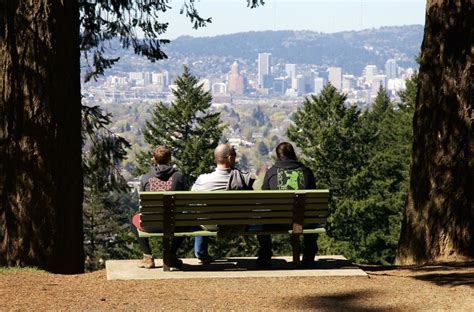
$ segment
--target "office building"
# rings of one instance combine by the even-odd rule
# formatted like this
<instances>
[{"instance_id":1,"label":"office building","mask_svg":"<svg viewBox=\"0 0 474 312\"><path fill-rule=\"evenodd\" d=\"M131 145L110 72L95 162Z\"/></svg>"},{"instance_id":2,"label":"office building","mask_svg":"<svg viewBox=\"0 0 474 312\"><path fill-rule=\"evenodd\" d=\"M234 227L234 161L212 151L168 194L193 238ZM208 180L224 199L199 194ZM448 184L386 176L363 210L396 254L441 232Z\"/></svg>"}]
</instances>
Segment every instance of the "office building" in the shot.
<instances>
[{"instance_id":1,"label":"office building","mask_svg":"<svg viewBox=\"0 0 474 312\"><path fill-rule=\"evenodd\" d=\"M388 59L385 65L385 73L387 77L387 79L394 79L398 78L398 67L397 63L395 59Z\"/></svg>"},{"instance_id":2,"label":"office building","mask_svg":"<svg viewBox=\"0 0 474 312\"><path fill-rule=\"evenodd\" d=\"M324 82L323 78L319 77L316 77L314 80L314 93L317 95L319 95L321 92L324 86Z\"/></svg>"},{"instance_id":3,"label":"office building","mask_svg":"<svg viewBox=\"0 0 474 312\"><path fill-rule=\"evenodd\" d=\"M228 92L233 95L243 95L244 93L244 77L240 74L239 69L237 62L234 62L231 66L228 83Z\"/></svg>"},{"instance_id":4,"label":"office building","mask_svg":"<svg viewBox=\"0 0 474 312\"><path fill-rule=\"evenodd\" d=\"M269 76L271 74L270 69L270 58L271 54L269 53L259 53L258 56L258 84L259 88L264 88L264 82L265 76Z\"/></svg>"},{"instance_id":5,"label":"office building","mask_svg":"<svg viewBox=\"0 0 474 312\"><path fill-rule=\"evenodd\" d=\"M340 91L341 89L342 91L342 68L338 67L329 67L328 70L328 79L331 84L337 89Z\"/></svg>"},{"instance_id":6,"label":"office building","mask_svg":"<svg viewBox=\"0 0 474 312\"><path fill-rule=\"evenodd\" d=\"M367 83L372 84L373 77L378 74L378 71L376 65L368 65L364 68L363 73L363 75Z\"/></svg>"},{"instance_id":7,"label":"office building","mask_svg":"<svg viewBox=\"0 0 474 312\"><path fill-rule=\"evenodd\" d=\"M285 64L285 71L287 76L292 79L295 78L296 78L296 64Z\"/></svg>"}]
</instances>

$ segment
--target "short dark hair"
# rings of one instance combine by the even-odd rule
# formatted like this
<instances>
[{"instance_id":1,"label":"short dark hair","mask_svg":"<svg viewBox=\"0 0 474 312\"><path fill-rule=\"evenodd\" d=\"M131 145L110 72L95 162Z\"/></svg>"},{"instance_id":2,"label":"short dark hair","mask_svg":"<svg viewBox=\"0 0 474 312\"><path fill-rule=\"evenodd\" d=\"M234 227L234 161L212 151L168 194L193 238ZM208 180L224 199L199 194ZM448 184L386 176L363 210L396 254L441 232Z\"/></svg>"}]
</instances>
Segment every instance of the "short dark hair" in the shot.
<instances>
[{"instance_id":1,"label":"short dark hair","mask_svg":"<svg viewBox=\"0 0 474 312\"><path fill-rule=\"evenodd\" d=\"M228 156L235 156L236 154L234 147L230 144L226 143L228 144L221 144L216 147L214 151L214 160L216 164L224 164Z\"/></svg>"},{"instance_id":2,"label":"short dark hair","mask_svg":"<svg viewBox=\"0 0 474 312\"><path fill-rule=\"evenodd\" d=\"M158 146L155 150L153 154L153 156L155 163L165 165L170 163L171 159L171 149L166 146Z\"/></svg>"},{"instance_id":3,"label":"short dark hair","mask_svg":"<svg viewBox=\"0 0 474 312\"><path fill-rule=\"evenodd\" d=\"M276 155L278 160L284 160L288 159L297 160L297 156L296 155L293 147L290 143L286 142L281 142L276 148Z\"/></svg>"}]
</instances>

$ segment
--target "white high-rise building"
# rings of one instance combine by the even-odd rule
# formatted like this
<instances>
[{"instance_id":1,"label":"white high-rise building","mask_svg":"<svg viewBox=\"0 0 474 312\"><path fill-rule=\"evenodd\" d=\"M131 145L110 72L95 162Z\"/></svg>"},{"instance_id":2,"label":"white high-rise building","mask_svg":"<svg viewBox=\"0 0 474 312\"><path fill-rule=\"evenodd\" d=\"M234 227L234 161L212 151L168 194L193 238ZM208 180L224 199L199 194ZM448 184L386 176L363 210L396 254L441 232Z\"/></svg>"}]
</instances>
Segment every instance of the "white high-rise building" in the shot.
<instances>
[{"instance_id":1,"label":"white high-rise building","mask_svg":"<svg viewBox=\"0 0 474 312\"><path fill-rule=\"evenodd\" d=\"M340 67L329 67L328 70L329 73L328 78L329 82L337 89L340 91L341 89L342 91L342 68Z\"/></svg>"},{"instance_id":2,"label":"white high-rise building","mask_svg":"<svg viewBox=\"0 0 474 312\"><path fill-rule=\"evenodd\" d=\"M347 92L356 87L356 77L355 79L354 75L343 75L342 86L342 90L346 92Z\"/></svg>"},{"instance_id":3,"label":"white high-rise building","mask_svg":"<svg viewBox=\"0 0 474 312\"><path fill-rule=\"evenodd\" d=\"M266 76L270 75L270 58L271 54L269 53L259 53L258 56L258 86L261 88L265 87L264 86L264 82L265 76Z\"/></svg>"},{"instance_id":4,"label":"white high-rise building","mask_svg":"<svg viewBox=\"0 0 474 312\"><path fill-rule=\"evenodd\" d=\"M389 59L385 64L385 73L387 77L387 79L393 79L398 78L398 67L397 63L395 59Z\"/></svg>"},{"instance_id":5,"label":"white high-rise building","mask_svg":"<svg viewBox=\"0 0 474 312\"><path fill-rule=\"evenodd\" d=\"M367 83L372 84L373 77L378 74L377 66L375 65L368 65L364 68L363 75Z\"/></svg>"},{"instance_id":6,"label":"white high-rise building","mask_svg":"<svg viewBox=\"0 0 474 312\"><path fill-rule=\"evenodd\" d=\"M167 72L161 73L155 73L155 72L151 74L151 83L157 87L159 91L163 91L167 90L168 84Z\"/></svg>"},{"instance_id":7,"label":"white high-rise building","mask_svg":"<svg viewBox=\"0 0 474 312\"><path fill-rule=\"evenodd\" d=\"M292 79L295 78L296 78L296 64L285 64L285 70L288 77Z\"/></svg>"},{"instance_id":8,"label":"white high-rise building","mask_svg":"<svg viewBox=\"0 0 474 312\"><path fill-rule=\"evenodd\" d=\"M380 87L384 87L382 88L386 89L386 75L375 75L372 79L372 89L371 87L372 94L377 94L378 91Z\"/></svg>"},{"instance_id":9,"label":"white high-rise building","mask_svg":"<svg viewBox=\"0 0 474 312\"><path fill-rule=\"evenodd\" d=\"M314 93L318 95L320 94L324 86L324 82L323 78L319 77L316 77L314 80Z\"/></svg>"},{"instance_id":10,"label":"white high-rise building","mask_svg":"<svg viewBox=\"0 0 474 312\"><path fill-rule=\"evenodd\" d=\"M297 75L296 77L292 79L292 89L296 90L297 94L300 95L304 94L305 92L305 80L303 75Z\"/></svg>"}]
</instances>

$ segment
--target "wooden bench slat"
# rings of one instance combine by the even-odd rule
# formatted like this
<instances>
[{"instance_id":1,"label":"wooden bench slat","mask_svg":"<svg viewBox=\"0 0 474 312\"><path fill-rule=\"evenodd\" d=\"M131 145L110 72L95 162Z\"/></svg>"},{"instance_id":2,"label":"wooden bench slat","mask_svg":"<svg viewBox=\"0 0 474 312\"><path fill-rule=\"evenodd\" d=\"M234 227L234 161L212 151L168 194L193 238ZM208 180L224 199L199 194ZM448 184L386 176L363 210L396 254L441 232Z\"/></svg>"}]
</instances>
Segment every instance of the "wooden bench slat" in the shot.
<instances>
[{"instance_id":1,"label":"wooden bench slat","mask_svg":"<svg viewBox=\"0 0 474 312\"><path fill-rule=\"evenodd\" d=\"M175 220L175 226L188 226L211 225L239 225L262 224L292 224L292 218L272 218L260 219L255 219L224 219L218 220L214 219L210 220ZM305 224L325 224L327 218L305 218ZM164 223L161 221L142 221L140 226L157 226L161 227Z\"/></svg>"},{"instance_id":2,"label":"wooden bench slat","mask_svg":"<svg viewBox=\"0 0 474 312\"><path fill-rule=\"evenodd\" d=\"M204 219L209 220L215 220L241 218L276 218L283 217L290 218L294 215L292 211L249 211L245 212L226 212L218 213L220 212L208 213L180 213L175 215L175 220L200 220ZM163 221L163 214L150 214L142 213L140 217L142 221ZM322 211L305 211L304 215L305 218L312 217L325 217L328 215L328 211L320 210Z\"/></svg>"},{"instance_id":3,"label":"wooden bench slat","mask_svg":"<svg viewBox=\"0 0 474 312\"><path fill-rule=\"evenodd\" d=\"M140 200L139 204L140 204L141 207L155 206L159 207L163 207L164 205L164 204L163 200Z\"/></svg>"},{"instance_id":4,"label":"wooden bench slat","mask_svg":"<svg viewBox=\"0 0 474 312\"><path fill-rule=\"evenodd\" d=\"M184 236L188 237L199 236L209 236L214 237L218 236L217 231L207 231L201 230L203 231L185 232L180 232L174 233L174 236ZM286 231L260 231L242 232L237 235L250 235L281 234L291 234L293 230L288 230ZM303 234L317 234L324 233L327 231L322 227L316 227L318 228L307 229L303 229ZM143 232L138 230L139 237L148 237L146 238L155 237L163 237L163 233L155 233Z\"/></svg>"},{"instance_id":5,"label":"wooden bench slat","mask_svg":"<svg viewBox=\"0 0 474 312\"><path fill-rule=\"evenodd\" d=\"M194 211L249 211L262 209L281 210L293 210L293 205L286 204L278 205L239 205L211 206L213 205L207 206L206 205L200 206L175 206L175 212ZM305 210L313 210L328 209L328 203L306 203ZM152 212L163 213L163 206L141 206L140 209L141 212Z\"/></svg>"}]
</instances>

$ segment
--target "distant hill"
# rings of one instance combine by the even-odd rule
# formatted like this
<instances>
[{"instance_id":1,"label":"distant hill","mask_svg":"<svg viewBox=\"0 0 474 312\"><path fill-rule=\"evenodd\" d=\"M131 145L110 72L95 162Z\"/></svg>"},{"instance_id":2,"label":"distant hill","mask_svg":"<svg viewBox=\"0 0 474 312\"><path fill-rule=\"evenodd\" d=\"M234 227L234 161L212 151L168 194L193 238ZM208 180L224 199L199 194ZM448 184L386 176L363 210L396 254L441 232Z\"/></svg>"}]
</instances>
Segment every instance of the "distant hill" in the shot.
<instances>
[{"instance_id":1,"label":"distant hill","mask_svg":"<svg viewBox=\"0 0 474 312\"><path fill-rule=\"evenodd\" d=\"M199 58L211 56L238 58L250 60L255 60L258 52L270 52L273 57L282 59L289 63L301 63L334 66L341 66L346 71L356 74L361 74L363 67L368 64L374 64L382 68L388 58L400 59L399 64L405 67L415 67L415 57L419 54L423 33L423 26L419 25L406 26L386 27L356 31L339 32L330 34L310 31L265 31L240 33L210 37L193 37L185 36L175 39L164 49L171 58L180 58L184 57Z\"/></svg>"}]
</instances>

